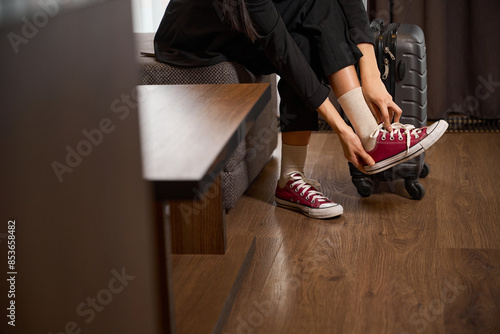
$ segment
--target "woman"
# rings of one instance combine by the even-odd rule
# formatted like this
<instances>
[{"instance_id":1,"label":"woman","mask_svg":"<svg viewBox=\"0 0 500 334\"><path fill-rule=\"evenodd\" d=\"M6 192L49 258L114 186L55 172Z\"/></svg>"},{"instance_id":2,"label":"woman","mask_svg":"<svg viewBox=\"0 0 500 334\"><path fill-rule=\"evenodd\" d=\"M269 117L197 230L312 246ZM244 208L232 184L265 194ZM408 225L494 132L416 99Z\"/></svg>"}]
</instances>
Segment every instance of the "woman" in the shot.
<instances>
[{"instance_id":1,"label":"woman","mask_svg":"<svg viewBox=\"0 0 500 334\"><path fill-rule=\"evenodd\" d=\"M282 157L280 178L277 183L275 200L279 206L299 210L313 218L331 218L343 213L342 206L335 203L321 193L303 174L309 140L312 132L318 130L318 113L326 120L339 136L346 158L362 171L369 173L379 172L418 155L437 141L447 128L446 122L440 121L427 128L417 129L398 123L402 112L394 102L381 81L373 47L374 37L370 30L367 15L362 0L171 0L155 37L155 53L158 60L177 66L204 66L226 61L237 61L256 74L278 73L281 78L278 87L281 99L280 114L282 137ZM328 82L356 132L346 124L328 99L329 89L323 82ZM362 87L355 70L354 64L359 64Z\"/></svg>"}]
</instances>

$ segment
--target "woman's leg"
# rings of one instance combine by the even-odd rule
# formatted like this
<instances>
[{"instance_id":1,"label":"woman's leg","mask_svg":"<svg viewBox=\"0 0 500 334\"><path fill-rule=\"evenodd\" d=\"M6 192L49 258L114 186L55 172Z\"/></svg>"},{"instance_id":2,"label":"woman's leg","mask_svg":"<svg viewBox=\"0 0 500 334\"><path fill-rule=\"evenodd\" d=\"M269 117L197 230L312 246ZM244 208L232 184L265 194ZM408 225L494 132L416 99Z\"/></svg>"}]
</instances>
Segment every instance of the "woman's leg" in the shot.
<instances>
[{"instance_id":1,"label":"woman's leg","mask_svg":"<svg viewBox=\"0 0 500 334\"><path fill-rule=\"evenodd\" d=\"M293 37L300 49L319 78L327 78L346 113L366 150L371 150L374 146L374 142L369 135L376 129L378 124L365 101L361 91L359 81L354 66L364 55L351 39L343 10L338 1L323 1L305 0L303 1L281 1L274 3L288 28L293 30Z\"/></svg>"},{"instance_id":2,"label":"woman's leg","mask_svg":"<svg viewBox=\"0 0 500 334\"><path fill-rule=\"evenodd\" d=\"M306 146L309 144L310 138L312 132L310 131L293 131L291 132L283 132L282 135L282 142L287 145L296 146Z\"/></svg>"},{"instance_id":3,"label":"woman's leg","mask_svg":"<svg viewBox=\"0 0 500 334\"><path fill-rule=\"evenodd\" d=\"M352 65L341 69L338 71L332 74L327 77L330 84L336 96L339 97L347 93L356 88L361 87L356 73L355 67Z\"/></svg>"},{"instance_id":4,"label":"woman's leg","mask_svg":"<svg viewBox=\"0 0 500 334\"><path fill-rule=\"evenodd\" d=\"M296 172L304 173L304 169L307 153L308 146L311 134L311 131L294 131L290 132L282 132L282 153L280 177L278 183L280 187L284 187L290 178L289 173Z\"/></svg>"},{"instance_id":5,"label":"woman's leg","mask_svg":"<svg viewBox=\"0 0 500 334\"><path fill-rule=\"evenodd\" d=\"M304 169L311 132L318 129L318 117L316 112L307 108L294 91L286 82L280 81L279 85L281 100L280 109L282 137L282 149L280 177L276 188L275 199L278 206L299 211L310 217L317 218L330 218L343 214L342 206L333 202L317 190L319 185L314 181L307 179L304 175Z\"/></svg>"},{"instance_id":6,"label":"woman's leg","mask_svg":"<svg viewBox=\"0 0 500 334\"><path fill-rule=\"evenodd\" d=\"M285 81L281 79L278 85L281 100L280 103L280 125L282 133L282 144L281 167L279 186L284 187L290 178L289 173L293 171L303 173L310 138L312 131L318 130L318 118L317 113L305 107L303 102L292 87Z\"/></svg>"},{"instance_id":7,"label":"woman's leg","mask_svg":"<svg viewBox=\"0 0 500 334\"><path fill-rule=\"evenodd\" d=\"M311 131L293 131L282 133L282 149L281 172L276 190L275 197L276 205L289 209L297 210L312 218L330 218L338 216L343 213L343 209L341 205L333 202L322 193L318 191L319 184L315 181L308 179L304 176L304 168Z\"/></svg>"},{"instance_id":8,"label":"woman's leg","mask_svg":"<svg viewBox=\"0 0 500 334\"><path fill-rule=\"evenodd\" d=\"M351 65L340 70L328 76L328 80L337 98L339 103L353 126L363 145L366 151L370 151L375 147L376 139L369 137L377 127L377 122L369 108L364 98L356 72L355 67Z\"/></svg>"}]
</instances>

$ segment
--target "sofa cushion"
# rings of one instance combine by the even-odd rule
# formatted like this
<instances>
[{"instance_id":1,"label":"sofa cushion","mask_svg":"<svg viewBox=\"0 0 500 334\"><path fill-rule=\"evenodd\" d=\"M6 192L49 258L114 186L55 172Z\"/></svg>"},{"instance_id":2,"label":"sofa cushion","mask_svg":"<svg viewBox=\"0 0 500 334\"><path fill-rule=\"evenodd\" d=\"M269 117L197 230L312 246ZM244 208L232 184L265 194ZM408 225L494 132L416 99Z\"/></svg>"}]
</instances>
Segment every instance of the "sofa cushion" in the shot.
<instances>
[{"instance_id":1,"label":"sofa cushion","mask_svg":"<svg viewBox=\"0 0 500 334\"><path fill-rule=\"evenodd\" d=\"M225 210L233 208L236 204L238 200L245 191L249 185L248 178L248 167L245 161L243 160L236 166L234 170L230 172L226 171L222 171L223 206L224 205Z\"/></svg>"},{"instance_id":2,"label":"sofa cushion","mask_svg":"<svg viewBox=\"0 0 500 334\"><path fill-rule=\"evenodd\" d=\"M170 65L157 61L154 55L154 48L153 43L154 37L154 33L136 33L135 35L137 50L141 53L137 59L139 66L139 84L146 85L171 84L219 84L242 83L256 82L256 76L247 70L243 65L233 62L225 62L209 66L197 67L182 67Z\"/></svg>"},{"instance_id":3,"label":"sofa cushion","mask_svg":"<svg viewBox=\"0 0 500 334\"><path fill-rule=\"evenodd\" d=\"M227 172L231 172L235 170L238 164L239 164L244 160L247 153L247 144L245 140L242 140L239 144L236 149L233 153L226 161L223 170Z\"/></svg>"}]
</instances>

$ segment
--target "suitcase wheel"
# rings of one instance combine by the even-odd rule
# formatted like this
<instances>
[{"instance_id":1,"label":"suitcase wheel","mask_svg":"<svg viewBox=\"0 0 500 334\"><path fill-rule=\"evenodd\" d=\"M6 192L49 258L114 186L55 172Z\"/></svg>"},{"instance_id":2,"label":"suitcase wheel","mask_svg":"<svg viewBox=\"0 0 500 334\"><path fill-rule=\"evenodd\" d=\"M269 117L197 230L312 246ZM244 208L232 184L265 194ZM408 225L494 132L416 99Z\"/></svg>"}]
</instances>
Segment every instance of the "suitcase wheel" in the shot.
<instances>
[{"instance_id":1,"label":"suitcase wheel","mask_svg":"<svg viewBox=\"0 0 500 334\"><path fill-rule=\"evenodd\" d=\"M420 178L424 178L428 176L430 172L430 166L426 163L424 163L421 171L419 176Z\"/></svg>"},{"instance_id":2,"label":"suitcase wheel","mask_svg":"<svg viewBox=\"0 0 500 334\"><path fill-rule=\"evenodd\" d=\"M369 197L373 192L375 187L373 181L363 173L356 168L351 162L348 163L353 185L356 187L356 188L359 195L363 197Z\"/></svg>"},{"instance_id":3,"label":"suitcase wheel","mask_svg":"<svg viewBox=\"0 0 500 334\"><path fill-rule=\"evenodd\" d=\"M405 180L405 187L407 191L412 198L416 200L419 200L423 198L425 194L425 189L421 183L417 180L407 180L409 179Z\"/></svg>"},{"instance_id":4,"label":"suitcase wheel","mask_svg":"<svg viewBox=\"0 0 500 334\"><path fill-rule=\"evenodd\" d=\"M373 192L374 190L374 186L373 181L367 178L353 178L352 181L356 188L359 195L363 197L369 197Z\"/></svg>"}]
</instances>

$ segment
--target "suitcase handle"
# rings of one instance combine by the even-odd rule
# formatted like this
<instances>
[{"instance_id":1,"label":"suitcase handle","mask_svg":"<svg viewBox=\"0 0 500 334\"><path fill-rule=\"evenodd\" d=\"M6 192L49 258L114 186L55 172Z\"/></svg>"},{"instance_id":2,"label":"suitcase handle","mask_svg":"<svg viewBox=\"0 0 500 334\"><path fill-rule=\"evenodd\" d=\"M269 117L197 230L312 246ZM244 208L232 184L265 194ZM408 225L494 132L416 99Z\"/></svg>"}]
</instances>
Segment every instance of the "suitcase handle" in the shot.
<instances>
[{"instance_id":1,"label":"suitcase handle","mask_svg":"<svg viewBox=\"0 0 500 334\"><path fill-rule=\"evenodd\" d=\"M383 19L381 18L376 18L371 22L370 26L370 30L374 32L378 32L382 31L385 24Z\"/></svg>"}]
</instances>

